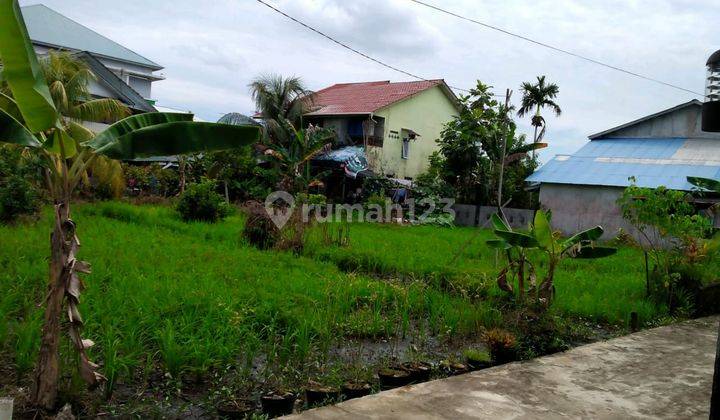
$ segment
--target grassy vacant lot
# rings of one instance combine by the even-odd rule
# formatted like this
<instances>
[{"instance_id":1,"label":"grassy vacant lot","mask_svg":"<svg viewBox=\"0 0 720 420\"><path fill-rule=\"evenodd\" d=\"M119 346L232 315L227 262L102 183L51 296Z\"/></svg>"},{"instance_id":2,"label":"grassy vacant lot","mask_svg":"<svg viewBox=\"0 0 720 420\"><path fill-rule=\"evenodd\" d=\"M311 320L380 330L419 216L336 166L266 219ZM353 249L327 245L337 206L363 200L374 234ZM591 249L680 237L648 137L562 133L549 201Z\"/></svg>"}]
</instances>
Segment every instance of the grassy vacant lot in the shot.
<instances>
[{"instance_id":1,"label":"grassy vacant lot","mask_svg":"<svg viewBox=\"0 0 720 420\"><path fill-rule=\"evenodd\" d=\"M495 252L483 246L490 233L473 229L354 224L350 228L350 245L343 247L325 244L319 227L312 230L304 256L252 249L241 241L242 218L236 215L216 225L183 223L167 207L110 203L76 206L75 217L82 246L80 257L94 265L80 306L86 322L86 336L96 341L92 357L102 363L101 371L110 379L106 391L115 390L115 398L128 399L173 378L200 377L201 388L246 388L251 381L299 382L334 371L339 380L348 379L342 364L371 368L388 361L388 356L361 361L346 350L358 345L372 347L404 340L416 354L434 344L433 352L456 351L469 342L477 343L482 330L503 325L503 312L492 303L499 292L494 284ZM50 218L46 215L33 224L0 228L0 341L3 384L26 385L38 350L41 310L37 306L45 295ZM615 257L598 261L565 261L557 275L557 314L567 319L585 319L594 323L625 325L631 311L637 311L644 322L665 314L644 299L644 276L641 253L625 247ZM81 389L74 378L67 377L66 389Z\"/></svg>"}]
</instances>

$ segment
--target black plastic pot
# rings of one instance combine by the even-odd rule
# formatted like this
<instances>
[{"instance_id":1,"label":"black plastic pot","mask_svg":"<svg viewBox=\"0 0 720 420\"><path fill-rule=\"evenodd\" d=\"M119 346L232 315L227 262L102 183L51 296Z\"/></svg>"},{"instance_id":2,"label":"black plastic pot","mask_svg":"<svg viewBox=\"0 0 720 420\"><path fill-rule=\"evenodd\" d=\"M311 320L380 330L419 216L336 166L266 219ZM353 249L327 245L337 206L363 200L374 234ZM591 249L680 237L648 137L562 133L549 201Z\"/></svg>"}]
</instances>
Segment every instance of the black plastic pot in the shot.
<instances>
[{"instance_id":1,"label":"black plastic pot","mask_svg":"<svg viewBox=\"0 0 720 420\"><path fill-rule=\"evenodd\" d=\"M339 400L340 396L340 391L335 388L317 386L319 387L310 387L305 390L306 401L308 405L308 407L312 407L334 402Z\"/></svg>"},{"instance_id":2,"label":"black plastic pot","mask_svg":"<svg viewBox=\"0 0 720 420\"><path fill-rule=\"evenodd\" d=\"M276 417L291 414L293 411L296 395L292 393L270 393L261 397L261 404L263 412L270 417Z\"/></svg>"},{"instance_id":3,"label":"black plastic pot","mask_svg":"<svg viewBox=\"0 0 720 420\"><path fill-rule=\"evenodd\" d=\"M236 401L227 401L219 404L216 409L220 418L229 419L243 419L250 415L255 409L255 403L250 400L238 400Z\"/></svg>"},{"instance_id":4,"label":"black plastic pot","mask_svg":"<svg viewBox=\"0 0 720 420\"><path fill-rule=\"evenodd\" d=\"M361 382L349 382L344 384L341 388L341 392L344 400L346 400L363 397L371 394L372 390L369 383Z\"/></svg>"},{"instance_id":5,"label":"black plastic pot","mask_svg":"<svg viewBox=\"0 0 720 420\"><path fill-rule=\"evenodd\" d=\"M378 373L381 389L387 390L408 385L414 382L415 379L412 373L400 367L394 367L381 370Z\"/></svg>"},{"instance_id":6,"label":"black plastic pot","mask_svg":"<svg viewBox=\"0 0 720 420\"><path fill-rule=\"evenodd\" d=\"M470 370L474 371L488 368L492 366L492 363L489 361L479 361L470 359L466 359L466 364L469 369Z\"/></svg>"},{"instance_id":7,"label":"black plastic pot","mask_svg":"<svg viewBox=\"0 0 720 420\"><path fill-rule=\"evenodd\" d=\"M430 364L423 362L408 362L403 364L402 363L402 368L410 373L412 377L412 382L415 383L425 382L430 380L431 368L432 368Z\"/></svg>"}]
</instances>

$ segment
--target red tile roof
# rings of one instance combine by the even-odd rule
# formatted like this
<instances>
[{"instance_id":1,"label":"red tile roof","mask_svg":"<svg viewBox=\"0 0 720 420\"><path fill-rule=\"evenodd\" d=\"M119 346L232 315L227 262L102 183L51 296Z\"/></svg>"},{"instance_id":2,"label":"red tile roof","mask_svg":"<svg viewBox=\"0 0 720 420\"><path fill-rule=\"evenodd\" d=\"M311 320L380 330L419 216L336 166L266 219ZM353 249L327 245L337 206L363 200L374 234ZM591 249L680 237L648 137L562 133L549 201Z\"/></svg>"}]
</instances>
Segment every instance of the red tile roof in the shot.
<instances>
[{"instance_id":1,"label":"red tile roof","mask_svg":"<svg viewBox=\"0 0 720 420\"><path fill-rule=\"evenodd\" d=\"M368 114L430 88L444 83L442 79L435 80L391 83L390 81L384 81L336 84L318 91L312 95L312 111L308 115Z\"/></svg>"}]
</instances>

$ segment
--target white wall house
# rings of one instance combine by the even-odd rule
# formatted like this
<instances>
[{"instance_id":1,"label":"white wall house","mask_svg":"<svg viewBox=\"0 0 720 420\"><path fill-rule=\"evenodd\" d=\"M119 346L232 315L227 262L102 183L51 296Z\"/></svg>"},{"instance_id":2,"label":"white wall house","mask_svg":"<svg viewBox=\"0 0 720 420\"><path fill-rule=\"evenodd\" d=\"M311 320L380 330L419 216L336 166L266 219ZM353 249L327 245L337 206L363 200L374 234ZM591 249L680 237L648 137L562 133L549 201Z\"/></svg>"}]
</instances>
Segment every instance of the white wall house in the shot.
<instances>
[{"instance_id":1,"label":"white wall house","mask_svg":"<svg viewBox=\"0 0 720 420\"><path fill-rule=\"evenodd\" d=\"M97 98L114 98L124 103L135 113L154 112L152 93L152 84L165 78L154 73L164 68L156 63L55 11L42 4L22 7L22 13L36 52L40 57L52 50L61 50L75 53L87 63L98 79L90 85L90 93Z\"/></svg>"}]
</instances>

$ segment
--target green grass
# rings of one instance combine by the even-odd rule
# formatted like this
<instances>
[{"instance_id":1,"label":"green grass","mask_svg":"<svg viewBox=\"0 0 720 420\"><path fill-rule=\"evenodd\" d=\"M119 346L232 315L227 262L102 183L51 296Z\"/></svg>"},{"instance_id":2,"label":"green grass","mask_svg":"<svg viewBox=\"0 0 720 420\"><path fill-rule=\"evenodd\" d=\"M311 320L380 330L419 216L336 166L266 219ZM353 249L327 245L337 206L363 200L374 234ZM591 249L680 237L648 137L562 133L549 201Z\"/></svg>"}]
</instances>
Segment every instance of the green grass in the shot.
<instances>
[{"instance_id":1,"label":"green grass","mask_svg":"<svg viewBox=\"0 0 720 420\"><path fill-rule=\"evenodd\" d=\"M493 236L492 231L469 228L439 228L431 226L402 226L395 224L352 224L350 230L350 245L345 247L328 246L323 243L321 234L317 229L312 235L306 254L323 261L332 261L344 270L386 276L424 280L442 290L457 292L462 295L482 297L499 293L494 280L499 267L503 262L502 256L496 258L496 252L483 244ZM624 324L634 310L642 321L648 321L664 311L645 298L645 283L644 260L641 250L622 246L614 257L596 260L564 260L556 273L555 281L557 293L554 308L564 314L589 318L598 322Z\"/></svg>"},{"instance_id":2,"label":"green grass","mask_svg":"<svg viewBox=\"0 0 720 420\"><path fill-rule=\"evenodd\" d=\"M240 236L244 220L238 213L217 224L184 223L171 208L109 202L75 206L74 215L82 245L79 257L92 263L93 273L84 279L88 287L79 306L86 322L85 336L96 341L91 357L102 362L101 371L108 377L107 396L117 384L136 384L165 371L175 377L234 367L240 375L251 375L262 380L262 369L292 366L306 374L310 365L321 366L329 350L352 338L376 343L419 334L431 335L436 343L452 337L475 342L483 328L502 327L504 314L497 305L496 254L483 243L493 235L488 230L368 224L351 224L349 246L325 245L320 227L312 228L303 256L277 251L260 251L244 243ZM36 357L40 337L41 311L37 306L46 291L50 218L48 211L38 222L22 226L0 226L0 348L2 360L14 365L18 378L28 378ZM567 260L562 263L556 275L557 296L553 307L558 315L571 319L582 317L594 322L625 325L632 310L639 313L641 321L650 321L666 312L644 299L645 286L641 252L631 248L621 248L616 256L602 260ZM72 361L69 345L63 347L65 361Z\"/></svg>"},{"instance_id":3,"label":"green grass","mask_svg":"<svg viewBox=\"0 0 720 420\"><path fill-rule=\"evenodd\" d=\"M334 264L281 252L261 251L245 246L239 238L242 221L239 215L214 225L178 221L169 208L139 207L115 203L77 206L74 217L82 245L79 257L92 263L93 273L85 278L88 288L82 296L81 308L86 324L86 335L98 343L92 356L104 362L103 370L110 372L113 381L127 380L133 369L148 365L146 359L174 375L187 371L204 371L211 367L250 362L258 355L270 355L269 363L291 363L300 366L311 353L325 349L343 337L387 337L408 332L416 322L425 323L432 334L475 335L482 327L500 323L499 313L487 303L477 303L436 290L420 282L393 283L341 272ZM46 289L49 219L47 215L35 225L0 228L0 294L6 346L3 350L12 354L18 370L31 368L38 346L39 304Z\"/></svg>"}]
</instances>

